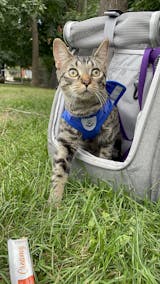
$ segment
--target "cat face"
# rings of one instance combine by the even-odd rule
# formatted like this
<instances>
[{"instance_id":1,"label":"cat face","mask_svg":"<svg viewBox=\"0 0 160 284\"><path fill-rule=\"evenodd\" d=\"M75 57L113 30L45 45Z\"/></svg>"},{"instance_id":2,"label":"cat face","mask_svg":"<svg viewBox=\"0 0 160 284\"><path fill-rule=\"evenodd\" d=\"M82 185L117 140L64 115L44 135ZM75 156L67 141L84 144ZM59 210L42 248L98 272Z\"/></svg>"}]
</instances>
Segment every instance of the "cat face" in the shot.
<instances>
[{"instance_id":1,"label":"cat face","mask_svg":"<svg viewBox=\"0 0 160 284\"><path fill-rule=\"evenodd\" d=\"M57 75L59 82L64 94L65 100L65 104L73 111L74 107L77 108L77 106L85 108L86 103L90 108L93 105L98 107L104 104L107 98L107 94L105 88L106 72L107 58L108 44L108 40L104 41L93 55L89 57L82 57L73 55L69 52L67 47L64 42L59 39L55 39L53 45L53 52L55 60L57 71Z\"/></svg>"}]
</instances>

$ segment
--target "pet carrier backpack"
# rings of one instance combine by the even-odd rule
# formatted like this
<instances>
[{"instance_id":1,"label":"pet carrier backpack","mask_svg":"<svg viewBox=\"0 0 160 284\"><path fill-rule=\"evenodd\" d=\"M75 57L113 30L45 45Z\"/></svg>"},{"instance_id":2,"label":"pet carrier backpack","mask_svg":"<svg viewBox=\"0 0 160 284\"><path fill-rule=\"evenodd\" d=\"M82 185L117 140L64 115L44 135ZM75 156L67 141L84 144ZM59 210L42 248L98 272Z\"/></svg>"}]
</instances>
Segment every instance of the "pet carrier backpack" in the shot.
<instances>
[{"instance_id":1,"label":"pet carrier backpack","mask_svg":"<svg viewBox=\"0 0 160 284\"><path fill-rule=\"evenodd\" d=\"M115 190L123 184L132 193L141 198L147 197L153 201L157 201L160 195L160 64L158 60L160 52L160 20L160 12L129 12L121 14L115 11L107 11L104 16L93 18L79 22L75 21L67 22L64 28L64 39L72 50L81 55L90 55L94 49L98 47L105 38L109 38L110 46L108 59L107 80L115 80L126 86L126 92L118 103L118 107L122 136L122 149L124 161L116 161L99 158L79 148L72 164L72 171L78 171L79 175L87 172L95 182L97 178L108 182ZM62 93L58 86L54 99L51 111L48 132L48 149L51 160L57 144L56 138L59 130L59 124L62 113L64 109L64 101Z\"/></svg>"}]
</instances>

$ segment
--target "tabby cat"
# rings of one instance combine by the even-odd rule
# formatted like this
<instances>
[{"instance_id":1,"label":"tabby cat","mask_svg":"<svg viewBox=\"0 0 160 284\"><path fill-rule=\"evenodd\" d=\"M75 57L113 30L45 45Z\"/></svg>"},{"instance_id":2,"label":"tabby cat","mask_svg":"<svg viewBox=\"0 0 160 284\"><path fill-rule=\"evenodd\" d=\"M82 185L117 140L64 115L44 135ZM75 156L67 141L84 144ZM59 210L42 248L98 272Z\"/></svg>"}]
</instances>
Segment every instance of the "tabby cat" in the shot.
<instances>
[{"instance_id":1,"label":"tabby cat","mask_svg":"<svg viewBox=\"0 0 160 284\"><path fill-rule=\"evenodd\" d=\"M53 45L53 51L57 72L57 77L64 96L65 104L65 109L68 115L74 116L77 119L81 118L81 121L87 117L89 117L101 110L107 101L108 96L105 88L106 80L107 59L108 49L108 40L103 41L99 47L92 56L84 57L73 55L68 49L64 42L59 39L55 39ZM115 143L120 131L118 115L117 109L115 108L104 122L100 129L100 132L94 137L84 138L82 133L71 125L62 117L61 120L59 133L57 138L58 146L54 159L54 170L52 180L53 186L50 193L49 202L53 202L57 205L59 204L62 198L65 184L69 174L72 160L78 148L81 147L86 150L99 157L109 159L113 159L113 152ZM88 127L94 128L95 119L91 119L91 122L86 122L85 128L88 129Z\"/></svg>"}]
</instances>

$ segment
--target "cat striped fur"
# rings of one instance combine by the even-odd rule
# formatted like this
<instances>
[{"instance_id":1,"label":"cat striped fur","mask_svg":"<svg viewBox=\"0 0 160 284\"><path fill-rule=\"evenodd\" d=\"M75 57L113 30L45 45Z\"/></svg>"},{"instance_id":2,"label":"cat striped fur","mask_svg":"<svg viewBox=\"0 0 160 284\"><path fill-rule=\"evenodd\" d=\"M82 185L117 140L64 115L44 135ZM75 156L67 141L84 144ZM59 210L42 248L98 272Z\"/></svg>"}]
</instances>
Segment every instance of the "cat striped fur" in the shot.
<instances>
[{"instance_id":1,"label":"cat striped fur","mask_svg":"<svg viewBox=\"0 0 160 284\"><path fill-rule=\"evenodd\" d=\"M105 103L108 97L105 87L106 81L107 58L108 50L108 40L103 41L99 47L92 56L84 57L73 55L68 49L64 42L59 39L55 39L53 45L53 51L57 72L57 77L64 96L65 108L68 112L77 117L84 117L96 113ZM81 132L71 126L62 118L61 119L60 127L58 137L57 136L58 146L57 151L54 157L54 166L52 180L52 187L49 198L49 202L59 205L63 196L64 187L67 181L73 158L78 148L80 147L99 157L107 159L112 159L113 157L118 155L115 149L115 143L120 132L120 128L117 109L115 107L114 109L102 126L99 134L95 138L83 140Z\"/></svg>"}]
</instances>

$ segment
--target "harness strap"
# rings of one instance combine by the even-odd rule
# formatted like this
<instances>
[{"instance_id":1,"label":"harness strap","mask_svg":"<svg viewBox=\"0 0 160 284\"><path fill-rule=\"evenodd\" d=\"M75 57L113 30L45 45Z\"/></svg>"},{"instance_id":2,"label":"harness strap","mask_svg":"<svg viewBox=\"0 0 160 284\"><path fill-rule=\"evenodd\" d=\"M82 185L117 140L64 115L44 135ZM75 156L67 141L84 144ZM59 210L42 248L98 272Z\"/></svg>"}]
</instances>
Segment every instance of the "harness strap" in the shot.
<instances>
[{"instance_id":1,"label":"harness strap","mask_svg":"<svg viewBox=\"0 0 160 284\"><path fill-rule=\"evenodd\" d=\"M83 117L76 117L74 116L66 110L62 113L62 117L68 124L82 133L82 139L84 140L89 139L93 139L100 131L101 127L112 111L114 107L114 105L111 101L109 97L103 107L96 112L96 113L89 116Z\"/></svg>"}]
</instances>

